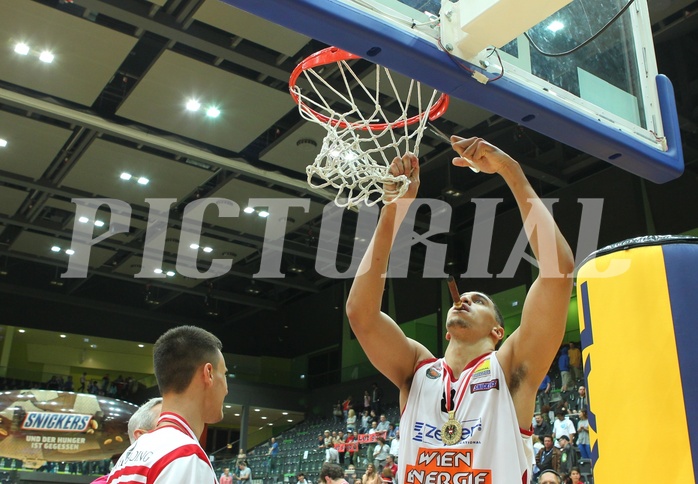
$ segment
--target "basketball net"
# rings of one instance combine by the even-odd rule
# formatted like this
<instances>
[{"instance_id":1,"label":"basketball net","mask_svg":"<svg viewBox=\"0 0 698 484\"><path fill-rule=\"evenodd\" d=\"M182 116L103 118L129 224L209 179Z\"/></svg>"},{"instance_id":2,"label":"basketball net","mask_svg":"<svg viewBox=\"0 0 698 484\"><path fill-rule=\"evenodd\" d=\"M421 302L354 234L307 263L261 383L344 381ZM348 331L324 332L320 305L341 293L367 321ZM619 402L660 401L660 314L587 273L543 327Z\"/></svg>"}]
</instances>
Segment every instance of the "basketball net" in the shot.
<instances>
[{"instance_id":1,"label":"basketball net","mask_svg":"<svg viewBox=\"0 0 698 484\"><path fill-rule=\"evenodd\" d=\"M332 187L338 191L334 202L341 207L351 207L363 202L370 207L378 202L391 203L407 191L410 182L406 175L394 176L390 174L389 167L394 157L400 157L409 151L418 156L420 142L428 121L441 116L448 106L448 97L430 88L423 88L418 81L410 80L406 90L399 91L389 69L376 65L374 85L366 86L347 61L360 58L334 47L330 47L309 57L300 64L291 76L290 91L297 103L302 117L323 127L327 132L319 153L312 164L306 168L308 182L312 188ZM320 74L320 68L334 63L337 69L331 69L332 83ZM301 72L310 87L304 91L295 83ZM385 184L395 186L394 190L386 191ZM381 107L381 101L387 104Z\"/></svg>"}]
</instances>

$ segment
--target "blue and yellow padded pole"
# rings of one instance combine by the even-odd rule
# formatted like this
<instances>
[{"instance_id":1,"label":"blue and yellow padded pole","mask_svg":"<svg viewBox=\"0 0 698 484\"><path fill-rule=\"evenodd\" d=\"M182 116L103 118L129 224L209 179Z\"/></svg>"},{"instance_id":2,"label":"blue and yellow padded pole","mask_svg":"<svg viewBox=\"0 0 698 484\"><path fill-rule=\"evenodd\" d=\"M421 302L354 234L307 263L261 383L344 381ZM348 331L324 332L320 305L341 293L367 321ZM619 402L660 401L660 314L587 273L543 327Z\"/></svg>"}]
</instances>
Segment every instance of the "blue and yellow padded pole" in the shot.
<instances>
[{"instance_id":1,"label":"blue and yellow padded pole","mask_svg":"<svg viewBox=\"0 0 698 484\"><path fill-rule=\"evenodd\" d=\"M653 236L628 240L596 251L582 263L577 276L577 290L584 371L589 397L589 418L594 478L597 483L629 482L639 475L642 482L695 483L698 475L698 388L695 381L698 368L698 237Z\"/></svg>"}]
</instances>

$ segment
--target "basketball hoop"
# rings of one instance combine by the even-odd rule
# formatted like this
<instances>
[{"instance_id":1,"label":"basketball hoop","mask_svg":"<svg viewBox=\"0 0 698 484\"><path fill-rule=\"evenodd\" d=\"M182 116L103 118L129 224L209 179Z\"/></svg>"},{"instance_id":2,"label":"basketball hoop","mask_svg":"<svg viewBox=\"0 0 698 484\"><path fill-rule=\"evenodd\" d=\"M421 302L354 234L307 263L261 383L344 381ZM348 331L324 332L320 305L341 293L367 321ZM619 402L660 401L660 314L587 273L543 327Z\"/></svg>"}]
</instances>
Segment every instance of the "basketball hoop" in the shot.
<instances>
[{"instance_id":1,"label":"basketball hoop","mask_svg":"<svg viewBox=\"0 0 698 484\"><path fill-rule=\"evenodd\" d=\"M339 207L354 206L363 201L369 206L379 202L390 203L404 194L409 184L407 176L393 177L388 170L393 157L404 155L408 150L418 155L420 140L428 122L442 116L449 104L449 97L410 79L409 85L400 90L389 69L376 65L374 85L368 86L349 65L349 61L362 58L335 47L330 47L309 56L294 69L289 82L289 90L303 118L324 127L327 132L320 151L313 163L306 168L309 184L315 188L333 187L338 190L335 202ZM302 73L310 88L304 91L296 84ZM397 186L396 192L386 193L382 186L387 183ZM327 69L332 63L337 68Z\"/></svg>"}]
</instances>

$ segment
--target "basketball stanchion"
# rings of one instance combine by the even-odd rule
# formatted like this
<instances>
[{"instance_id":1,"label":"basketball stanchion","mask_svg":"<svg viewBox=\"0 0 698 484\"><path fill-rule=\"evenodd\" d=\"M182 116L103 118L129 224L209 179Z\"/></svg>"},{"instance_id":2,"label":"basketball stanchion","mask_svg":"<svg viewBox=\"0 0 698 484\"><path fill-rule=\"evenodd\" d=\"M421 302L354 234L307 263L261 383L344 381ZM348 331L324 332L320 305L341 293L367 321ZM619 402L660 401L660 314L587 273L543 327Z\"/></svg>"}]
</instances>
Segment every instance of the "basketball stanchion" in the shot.
<instances>
[{"instance_id":1,"label":"basketball stanchion","mask_svg":"<svg viewBox=\"0 0 698 484\"><path fill-rule=\"evenodd\" d=\"M335 47L329 47L309 56L294 69L289 82L289 90L303 118L320 125L327 130L320 152L313 163L306 168L308 183L315 188L333 187L338 191L334 202L341 207L351 207L364 202L368 207L379 202L390 203L407 192L409 181L405 175L394 177L388 171L392 159L409 151L417 155L422 135L429 122L443 115L449 105L449 97L412 79L406 89L399 89L389 69L376 65L375 78L370 85L362 80L352 68L350 61L361 59L360 57ZM382 184L396 184L397 193L385 193ZM303 90L297 83L302 74L309 87ZM390 109L399 112L395 113L380 105L391 101ZM322 69L334 63L338 69Z\"/></svg>"}]
</instances>

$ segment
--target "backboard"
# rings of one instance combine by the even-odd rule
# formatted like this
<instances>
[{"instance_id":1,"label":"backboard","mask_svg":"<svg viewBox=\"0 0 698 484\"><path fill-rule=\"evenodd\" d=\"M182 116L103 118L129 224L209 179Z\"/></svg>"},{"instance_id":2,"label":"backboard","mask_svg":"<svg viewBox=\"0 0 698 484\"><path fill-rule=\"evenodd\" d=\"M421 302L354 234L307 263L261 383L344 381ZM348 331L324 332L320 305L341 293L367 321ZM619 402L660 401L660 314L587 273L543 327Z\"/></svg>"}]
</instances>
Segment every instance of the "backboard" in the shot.
<instances>
[{"instance_id":1,"label":"backboard","mask_svg":"<svg viewBox=\"0 0 698 484\"><path fill-rule=\"evenodd\" d=\"M662 183L680 176L683 171L683 158L673 89L669 80L657 72L646 0L575 0L527 30L511 34L506 43L501 42L501 33L518 15L516 11L507 9L493 17L485 18L480 31L499 31L493 37L496 49L468 51L468 32L454 33L450 24L467 1L411 0L222 0L227 3L331 45L337 46L527 127L654 182ZM568 55L550 56L574 49L603 28L602 34Z\"/></svg>"}]
</instances>

